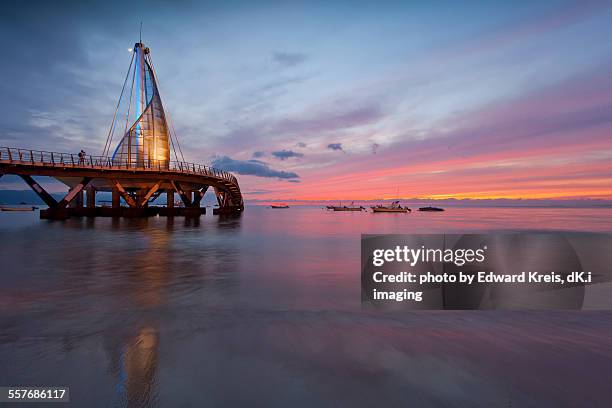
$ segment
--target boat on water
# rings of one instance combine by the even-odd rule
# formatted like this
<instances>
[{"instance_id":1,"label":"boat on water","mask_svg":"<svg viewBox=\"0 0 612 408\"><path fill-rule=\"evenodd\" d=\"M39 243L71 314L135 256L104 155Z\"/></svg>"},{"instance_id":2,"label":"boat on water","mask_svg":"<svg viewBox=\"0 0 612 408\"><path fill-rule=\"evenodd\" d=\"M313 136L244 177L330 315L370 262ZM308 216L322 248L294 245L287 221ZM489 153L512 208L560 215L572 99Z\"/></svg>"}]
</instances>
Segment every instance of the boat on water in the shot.
<instances>
[{"instance_id":1,"label":"boat on water","mask_svg":"<svg viewBox=\"0 0 612 408\"><path fill-rule=\"evenodd\" d=\"M430 212L439 212L446 211L442 208L430 206L426 206L428 207L422 207L418 209L419 211Z\"/></svg>"},{"instance_id":2,"label":"boat on water","mask_svg":"<svg viewBox=\"0 0 612 408\"><path fill-rule=\"evenodd\" d=\"M365 210L365 207L361 206L355 206L353 201L350 206L341 206L343 205L335 206L327 206L327 208L332 210L335 211L361 211Z\"/></svg>"},{"instance_id":3,"label":"boat on water","mask_svg":"<svg viewBox=\"0 0 612 408\"><path fill-rule=\"evenodd\" d=\"M375 213L404 213L411 212L411 209L407 207L403 207L401 206L399 201L395 201L388 205L382 205L372 206L371 208L374 214Z\"/></svg>"},{"instance_id":4,"label":"boat on water","mask_svg":"<svg viewBox=\"0 0 612 408\"><path fill-rule=\"evenodd\" d=\"M270 208L277 209L284 209L289 208L289 206L285 204L281 204L283 205L270 205Z\"/></svg>"},{"instance_id":5,"label":"boat on water","mask_svg":"<svg viewBox=\"0 0 612 408\"><path fill-rule=\"evenodd\" d=\"M38 207L33 206L29 207L16 207L0 206L0 211L7 211L20 212L33 211L37 209Z\"/></svg>"},{"instance_id":6,"label":"boat on water","mask_svg":"<svg viewBox=\"0 0 612 408\"><path fill-rule=\"evenodd\" d=\"M354 207L344 206L342 207L333 207L333 211L361 211L365 210L365 208L361 206L357 207Z\"/></svg>"}]
</instances>

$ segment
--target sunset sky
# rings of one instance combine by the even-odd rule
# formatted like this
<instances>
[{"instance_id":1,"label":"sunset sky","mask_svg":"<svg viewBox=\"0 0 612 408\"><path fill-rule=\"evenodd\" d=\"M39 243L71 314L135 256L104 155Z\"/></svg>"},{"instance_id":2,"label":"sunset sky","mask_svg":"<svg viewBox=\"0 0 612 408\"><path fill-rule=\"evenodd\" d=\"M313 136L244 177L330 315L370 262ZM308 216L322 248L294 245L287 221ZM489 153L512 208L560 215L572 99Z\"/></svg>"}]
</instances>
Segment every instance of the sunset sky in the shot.
<instances>
[{"instance_id":1,"label":"sunset sky","mask_svg":"<svg viewBox=\"0 0 612 408\"><path fill-rule=\"evenodd\" d=\"M130 60L129 50L138 39L139 22L143 20L143 42L151 48L164 105L169 112L187 160L227 169L237 174L246 200L354 200L400 197L443 198L612 198L612 2L595 2L257 2L175 2L104 2L92 4L71 1L62 6L41 2L14 2L0 13L0 47L3 55L0 67L0 145L71 152L101 153ZM7 175L0 180L0 189L26 189L24 182Z\"/></svg>"}]
</instances>

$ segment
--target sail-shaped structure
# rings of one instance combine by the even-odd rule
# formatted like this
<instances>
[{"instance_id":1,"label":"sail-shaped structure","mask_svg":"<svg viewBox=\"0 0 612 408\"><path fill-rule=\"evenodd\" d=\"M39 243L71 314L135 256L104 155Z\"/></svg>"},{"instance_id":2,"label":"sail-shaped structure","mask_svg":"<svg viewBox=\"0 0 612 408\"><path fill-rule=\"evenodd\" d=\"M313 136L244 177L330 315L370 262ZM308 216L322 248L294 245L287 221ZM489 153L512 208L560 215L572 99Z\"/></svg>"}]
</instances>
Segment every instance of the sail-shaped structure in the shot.
<instances>
[{"instance_id":1,"label":"sail-shaped structure","mask_svg":"<svg viewBox=\"0 0 612 408\"><path fill-rule=\"evenodd\" d=\"M17 149L6 149L7 160L3 160L3 152L0 147L0 166L12 166L11 171L18 172L49 207L48 217L62 219L71 214L81 215L86 214L95 216L103 213L114 216L143 216L163 213L167 215L190 214L198 216L206 211L200 206L201 199L211 186L219 205L212 213L240 213L244 208L243 198L236 177L227 171L185 161L178 139L169 122L163 106L150 51L140 40L131 51L131 59L102 154L98 156L88 154L83 150L77 153L47 152ZM39 174L53 177L70 187L68 193L59 203L30 177L34 170ZM112 192L112 207L110 211L95 208L95 196L97 191ZM167 194L166 209L162 211L148 207L163 193ZM183 209L174 209L174 193L180 197ZM87 209L82 208L85 190L87 195ZM15 163L21 164L23 169L14 169ZM69 204L76 206L70 211L65 207Z\"/></svg>"},{"instance_id":2,"label":"sail-shaped structure","mask_svg":"<svg viewBox=\"0 0 612 408\"><path fill-rule=\"evenodd\" d=\"M167 168L170 161L170 148L171 138L154 71L149 48L145 47L143 43L139 42L134 45L132 63L125 82L131 79L132 85L127 106L126 122L123 135L110 158L115 165L139 166L145 165L150 167ZM113 133L117 130L112 128Z\"/></svg>"}]
</instances>

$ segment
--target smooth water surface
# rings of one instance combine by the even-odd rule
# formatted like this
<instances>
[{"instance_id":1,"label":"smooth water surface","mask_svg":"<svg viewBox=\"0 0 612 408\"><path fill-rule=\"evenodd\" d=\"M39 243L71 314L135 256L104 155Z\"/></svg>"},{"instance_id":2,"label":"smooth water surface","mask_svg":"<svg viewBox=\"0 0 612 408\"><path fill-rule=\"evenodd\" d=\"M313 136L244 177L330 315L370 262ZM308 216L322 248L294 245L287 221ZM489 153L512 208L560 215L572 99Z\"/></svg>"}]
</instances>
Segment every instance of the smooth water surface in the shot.
<instances>
[{"instance_id":1,"label":"smooth water surface","mask_svg":"<svg viewBox=\"0 0 612 408\"><path fill-rule=\"evenodd\" d=\"M158 218L143 219L77 218L56 222L38 220L38 213L0 213L0 385L70 386L73 406L157 406L170 407L231 406L456 406L475 407L608 406L612 373L612 312L525 312L441 311L392 313L362 310L360 302L360 233L452 233L534 229L612 232L612 209L514 208L453 208L443 213L386 214L328 212L318 208L269 209L249 206L241 218L222 218L208 214L199 220Z\"/></svg>"}]
</instances>

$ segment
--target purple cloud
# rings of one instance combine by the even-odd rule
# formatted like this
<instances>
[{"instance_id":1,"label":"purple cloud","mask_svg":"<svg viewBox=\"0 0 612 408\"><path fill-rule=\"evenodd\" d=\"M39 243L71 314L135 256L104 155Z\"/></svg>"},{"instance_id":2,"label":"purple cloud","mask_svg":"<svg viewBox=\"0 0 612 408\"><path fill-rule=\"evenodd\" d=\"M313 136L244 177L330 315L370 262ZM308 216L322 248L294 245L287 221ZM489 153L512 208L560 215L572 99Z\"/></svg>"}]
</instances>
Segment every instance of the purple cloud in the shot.
<instances>
[{"instance_id":1,"label":"purple cloud","mask_svg":"<svg viewBox=\"0 0 612 408\"><path fill-rule=\"evenodd\" d=\"M331 150L338 151L343 151L342 144L340 143L331 143L327 145L327 148Z\"/></svg>"},{"instance_id":2,"label":"purple cloud","mask_svg":"<svg viewBox=\"0 0 612 408\"><path fill-rule=\"evenodd\" d=\"M227 156L217 156L212 161L212 167L244 175L251 175L260 177L286 179L298 179L299 175L293 172L287 172L270 168L269 165L264 162L257 160L245 160L247 161L233 159Z\"/></svg>"},{"instance_id":3,"label":"purple cloud","mask_svg":"<svg viewBox=\"0 0 612 408\"><path fill-rule=\"evenodd\" d=\"M279 151L275 151L271 153L273 156L281 160L285 160L292 157L300 158L304 156L302 153L297 152L289 150L283 150Z\"/></svg>"}]
</instances>

